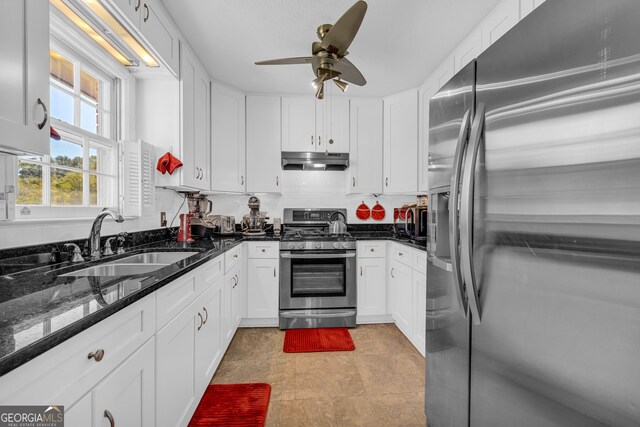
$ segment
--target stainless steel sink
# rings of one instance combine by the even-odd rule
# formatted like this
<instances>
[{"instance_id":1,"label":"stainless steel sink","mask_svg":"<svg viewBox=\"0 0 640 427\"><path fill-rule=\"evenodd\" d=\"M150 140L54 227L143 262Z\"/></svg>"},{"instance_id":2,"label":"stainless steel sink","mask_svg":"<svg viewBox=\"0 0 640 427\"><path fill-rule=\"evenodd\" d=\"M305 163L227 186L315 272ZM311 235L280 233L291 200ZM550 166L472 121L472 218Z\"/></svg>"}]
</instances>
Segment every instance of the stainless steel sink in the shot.
<instances>
[{"instance_id":1,"label":"stainless steel sink","mask_svg":"<svg viewBox=\"0 0 640 427\"><path fill-rule=\"evenodd\" d=\"M171 264L185 259L191 256L198 254L200 252L151 252L149 253L145 253L134 255L110 262L109 265L114 264Z\"/></svg>"},{"instance_id":2,"label":"stainless steel sink","mask_svg":"<svg viewBox=\"0 0 640 427\"><path fill-rule=\"evenodd\" d=\"M76 271L61 275L62 276L84 277L89 276L122 276L146 274L162 268L169 264L114 264L110 263L110 264L99 265Z\"/></svg>"},{"instance_id":3,"label":"stainless steel sink","mask_svg":"<svg viewBox=\"0 0 640 427\"><path fill-rule=\"evenodd\" d=\"M139 275L146 274L160 269L166 266L185 259L199 253L200 252L152 252L134 255L117 260L64 274L60 276L84 277L89 276L116 276Z\"/></svg>"}]
</instances>

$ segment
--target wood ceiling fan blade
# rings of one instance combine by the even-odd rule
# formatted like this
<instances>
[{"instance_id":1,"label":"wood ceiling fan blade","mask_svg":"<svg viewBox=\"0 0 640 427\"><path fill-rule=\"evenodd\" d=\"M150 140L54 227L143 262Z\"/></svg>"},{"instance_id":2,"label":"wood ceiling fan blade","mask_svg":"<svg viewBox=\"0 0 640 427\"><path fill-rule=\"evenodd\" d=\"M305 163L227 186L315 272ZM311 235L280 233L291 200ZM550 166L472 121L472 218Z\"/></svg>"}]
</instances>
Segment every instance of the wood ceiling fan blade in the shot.
<instances>
[{"instance_id":1,"label":"wood ceiling fan blade","mask_svg":"<svg viewBox=\"0 0 640 427\"><path fill-rule=\"evenodd\" d=\"M309 64L313 61L313 57L292 57L290 58L283 58L270 60L258 61L254 63L257 65L284 65L305 64Z\"/></svg>"},{"instance_id":2,"label":"wood ceiling fan blade","mask_svg":"<svg viewBox=\"0 0 640 427\"><path fill-rule=\"evenodd\" d=\"M343 14L329 31L323 39L321 45L324 49L339 56L344 56L358 31L365 15L367 8L367 2L359 0L349 9Z\"/></svg>"},{"instance_id":3,"label":"wood ceiling fan blade","mask_svg":"<svg viewBox=\"0 0 640 427\"><path fill-rule=\"evenodd\" d=\"M340 73L340 79L359 86L364 86L367 82L362 74L355 65L345 58L342 58L334 63L332 68Z\"/></svg>"}]
</instances>

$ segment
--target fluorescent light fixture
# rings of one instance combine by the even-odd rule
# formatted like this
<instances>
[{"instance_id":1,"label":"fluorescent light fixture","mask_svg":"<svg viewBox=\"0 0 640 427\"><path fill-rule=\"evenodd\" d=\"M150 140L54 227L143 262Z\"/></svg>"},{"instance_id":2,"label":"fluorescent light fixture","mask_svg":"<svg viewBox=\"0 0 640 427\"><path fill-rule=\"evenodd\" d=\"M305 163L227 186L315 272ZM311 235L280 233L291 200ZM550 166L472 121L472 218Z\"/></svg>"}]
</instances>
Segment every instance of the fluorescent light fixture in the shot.
<instances>
[{"instance_id":1,"label":"fluorescent light fixture","mask_svg":"<svg viewBox=\"0 0 640 427\"><path fill-rule=\"evenodd\" d=\"M84 32L117 60L125 66L129 66L133 64L133 61L127 58L108 41L103 37L82 18L61 0L50 0L50 3L79 28Z\"/></svg>"},{"instance_id":2,"label":"fluorescent light fixture","mask_svg":"<svg viewBox=\"0 0 640 427\"><path fill-rule=\"evenodd\" d=\"M146 65L150 67L158 67L159 65L155 59L129 32L104 6L101 1L95 0L82 0L83 3L117 36L125 42L128 47L132 49L135 54L139 56Z\"/></svg>"}]
</instances>

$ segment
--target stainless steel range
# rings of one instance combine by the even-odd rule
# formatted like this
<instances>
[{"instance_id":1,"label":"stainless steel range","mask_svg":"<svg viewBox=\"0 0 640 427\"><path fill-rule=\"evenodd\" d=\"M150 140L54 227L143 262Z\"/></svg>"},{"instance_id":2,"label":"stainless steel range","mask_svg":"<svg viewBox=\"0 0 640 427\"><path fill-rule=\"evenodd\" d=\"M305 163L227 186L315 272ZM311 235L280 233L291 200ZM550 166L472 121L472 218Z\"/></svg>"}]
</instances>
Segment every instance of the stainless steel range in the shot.
<instances>
[{"instance_id":1,"label":"stainless steel range","mask_svg":"<svg viewBox=\"0 0 640 427\"><path fill-rule=\"evenodd\" d=\"M284 233L280 245L280 302L279 323L280 329L314 328L319 327L356 327L356 310L356 239L347 233L329 233L329 222L346 218L346 209L284 209ZM341 228L332 226L332 230Z\"/></svg>"}]
</instances>

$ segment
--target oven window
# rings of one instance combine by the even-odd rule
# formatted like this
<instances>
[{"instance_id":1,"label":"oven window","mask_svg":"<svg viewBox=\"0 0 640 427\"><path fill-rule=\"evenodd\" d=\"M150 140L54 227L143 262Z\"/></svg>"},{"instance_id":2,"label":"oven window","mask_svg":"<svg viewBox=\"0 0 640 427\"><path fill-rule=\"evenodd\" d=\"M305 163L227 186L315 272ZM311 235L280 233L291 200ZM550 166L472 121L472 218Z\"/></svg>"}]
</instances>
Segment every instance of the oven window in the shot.
<instances>
[{"instance_id":1,"label":"oven window","mask_svg":"<svg viewBox=\"0 0 640 427\"><path fill-rule=\"evenodd\" d=\"M319 259L291 259L291 297L297 297L324 296L346 296L346 259L342 258L323 258Z\"/></svg>"}]
</instances>

